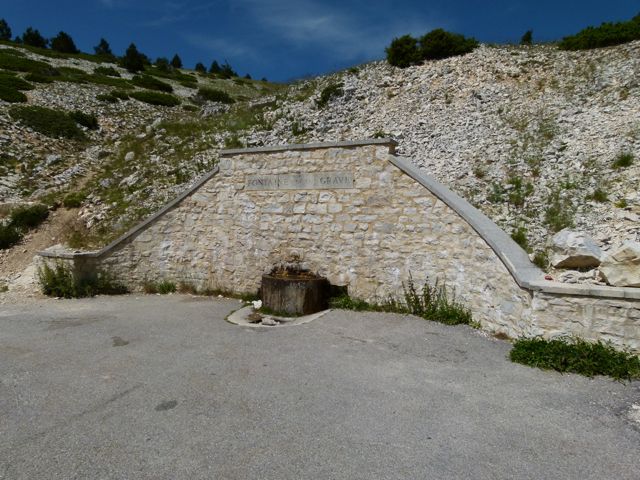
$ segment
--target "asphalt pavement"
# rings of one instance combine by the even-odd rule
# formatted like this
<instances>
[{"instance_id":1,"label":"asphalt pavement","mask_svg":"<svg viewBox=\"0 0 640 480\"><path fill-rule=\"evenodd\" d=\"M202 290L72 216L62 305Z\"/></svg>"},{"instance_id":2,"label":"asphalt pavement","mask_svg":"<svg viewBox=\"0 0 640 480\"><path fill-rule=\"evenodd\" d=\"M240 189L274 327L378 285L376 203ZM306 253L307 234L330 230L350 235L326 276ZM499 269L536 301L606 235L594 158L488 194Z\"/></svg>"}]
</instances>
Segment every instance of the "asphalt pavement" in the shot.
<instances>
[{"instance_id":1,"label":"asphalt pavement","mask_svg":"<svg viewBox=\"0 0 640 480\"><path fill-rule=\"evenodd\" d=\"M306 325L257 329L229 324L224 318L241 305L235 300L174 295L106 297L82 300L40 300L24 305L3 306L0 312L0 479L581 479L640 479L640 424L632 421L633 404L640 406L640 382L620 383L607 379L546 372L511 363L507 357L511 345L466 326L449 327L410 316L333 311Z\"/></svg>"}]
</instances>

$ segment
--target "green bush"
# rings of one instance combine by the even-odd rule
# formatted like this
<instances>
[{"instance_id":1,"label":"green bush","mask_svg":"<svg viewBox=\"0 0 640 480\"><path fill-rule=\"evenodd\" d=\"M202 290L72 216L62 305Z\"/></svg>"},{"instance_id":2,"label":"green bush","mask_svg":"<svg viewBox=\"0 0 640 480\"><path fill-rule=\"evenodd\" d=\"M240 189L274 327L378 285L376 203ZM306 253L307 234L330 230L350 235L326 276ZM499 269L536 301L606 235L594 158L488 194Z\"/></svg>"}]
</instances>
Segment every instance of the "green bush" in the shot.
<instances>
[{"instance_id":1,"label":"green bush","mask_svg":"<svg viewBox=\"0 0 640 480\"><path fill-rule=\"evenodd\" d=\"M527 231L525 227L521 226L513 230L511 234L511 238L523 249L528 252L529 246L527 236Z\"/></svg>"},{"instance_id":2,"label":"green bush","mask_svg":"<svg viewBox=\"0 0 640 480\"><path fill-rule=\"evenodd\" d=\"M148 75L137 75L132 78L132 83L138 87L170 93L174 91L172 86L153 77Z\"/></svg>"},{"instance_id":3,"label":"green bush","mask_svg":"<svg viewBox=\"0 0 640 480\"><path fill-rule=\"evenodd\" d=\"M45 264L43 267L38 269L38 277L42 292L46 295L55 297L68 298L76 298L89 297L100 294L115 295L127 293L127 288L116 281L109 275L103 272L97 272L96 277L89 279L77 279L73 274L71 270L62 263L57 263L53 269Z\"/></svg>"},{"instance_id":4,"label":"green bush","mask_svg":"<svg viewBox=\"0 0 640 480\"><path fill-rule=\"evenodd\" d=\"M35 87L23 79L13 74L5 72L0 72L0 88L3 88L17 90L31 90Z\"/></svg>"},{"instance_id":5,"label":"green bush","mask_svg":"<svg viewBox=\"0 0 640 480\"><path fill-rule=\"evenodd\" d=\"M9 112L10 116L14 119L38 132L51 137L62 137L72 139L83 139L84 135L74 119L70 115L65 112L37 106L18 106L10 108Z\"/></svg>"},{"instance_id":6,"label":"green bush","mask_svg":"<svg viewBox=\"0 0 640 480\"><path fill-rule=\"evenodd\" d=\"M125 100L129 99L129 93L119 90L115 90L111 92L111 95L121 100Z\"/></svg>"},{"instance_id":7,"label":"green bush","mask_svg":"<svg viewBox=\"0 0 640 480\"><path fill-rule=\"evenodd\" d=\"M83 192L73 192L66 195L63 199L63 206L66 208L79 208L82 204L82 203L86 198L86 194Z\"/></svg>"},{"instance_id":8,"label":"green bush","mask_svg":"<svg viewBox=\"0 0 640 480\"><path fill-rule=\"evenodd\" d=\"M558 232L563 229L574 225L573 219L574 209L571 203L568 199L562 197L558 191L555 191L550 194L549 204L545 210L544 219L545 224L547 224L552 232Z\"/></svg>"},{"instance_id":9,"label":"green bush","mask_svg":"<svg viewBox=\"0 0 640 480\"><path fill-rule=\"evenodd\" d=\"M96 130L100 127L97 119L94 115L88 114L77 110L69 114L78 124L87 128L91 130Z\"/></svg>"},{"instance_id":10,"label":"green bush","mask_svg":"<svg viewBox=\"0 0 640 480\"><path fill-rule=\"evenodd\" d=\"M101 75L115 77L121 77L120 73L114 68L112 67L107 67L101 66L94 69L94 73L98 75Z\"/></svg>"},{"instance_id":11,"label":"green bush","mask_svg":"<svg viewBox=\"0 0 640 480\"><path fill-rule=\"evenodd\" d=\"M177 289L176 284L169 281L164 280L159 282L145 282L143 287L146 294L164 294L175 293Z\"/></svg>"},{"instance_id":12,"label":"green bush","mask_svg":"<svg viewBox=\"0 0 640 480\"><path fill-rule=\"evenodd\" d=\"M130 97L146 103L154 105L167 106L175 106L181 103L180 99L172 95L157 92L145 91L139 91L131 93Z\"/></svg>"},{"instance_id":13,"label":"green bush","mask_svg":"<svg viewBox=\"0 0 640 480\"><path fill-rule=\"evenodd\" d=\"M0 222L0 249L7 249L18 243L22 238L22 233L11 224L6 225Z\"/></svg>"},{"instance_id":14,"label":"green bush","mask_svg":"<svg viewBox=\"0 0 640 480\"><path fill-rule=\"evenodd\" d=\"M608 195L606 191L601 188L596 188L593 193L592 193L585 198L588 200L592 200L601 203L607 202L608 200Z\"/></svg>"},{"instance_id":15,"label":"green bush","mask_svg":"<svg viewBox=\"0 0 640 480\"><path fill-rule=\"evenodd\" d=\"M591 26L584 29L574 35L565 37L559 44L559 48L566 50L581 50L599 48L617 45L640 39L640 14L629 21L613 23L603 23L598 27Z\"/></svg>"},{"instance_id":16,"label":"green bush","mask_svg":"<svg viewBox=\"0 0 640 480\"><path fill-rule=\"evenodd\" d=\"M543 369L575 373L591 377L598 375L606 375L618 380L624 379L628 380L640 378L640 357L631 354L615 350L612 346L599 343L589 343L583 340L546 340L539 338L521 339L516 341L510 353L510 359L514 362Z\"/></svg>"},{"instance_id":17,"label":"green bush","mask_svg":"<svg viewBox=\"0 0 640 480\"><path fill-rule=\"evenodd\" d=\"M318 108L324 108L329 102L335 98L342 96L344 92L342 82L337 84L331 84L326 87L322 90L319 98L316 102Z\"/></svg>"},{"instance_id":18,"label":"green bush","mask_svg":"<svg viewBox=\"0 0 640 480\"><path fill-rule=\"evenodd\" d=\"M14 54L3 49L4 50L0 50L0 69L1 69L19 72L28 72L41 73L41 74L55 70L48 64L44 62L33 60L20 56Z\"/></svg>"},{"instance_id":19,"label":"green bush","mask_svg":"<svg viewBox=\"0 0 640 480\"><path fill-rule=\"evenodd\" d=\"M221 90L209 88L199 88L198 90L197 97L202 100L206 101L217 102L227 104L232 104L236 101L227 93Z\"/></svg>"},{"instance_id":20,"label":"green bush","mask_svg":"<svg viewBox=\"0 0 640 480\"><path fill-rule=\"evenodd\" d=\"M48 218L49 214L48 206L40 204L33 205L18 207L13 209L10 214L10 224L18 230L27 230L35 228Z\"/></svg>"},{"instance_id":21,"label":"green bush","mask_svg":"<svg viewBox=\"0 0 640 480\"><path fill-rule=\"evenodd\" d=\"M612 165L615 169L625 168L631 166L634 160L634 155L629 152L622 152L616 156Z\"/></svg>"},{"instance_id":22,"label":"green bush","mask_svg":"<svg viewBox=\"0 0 640 480\"><path fill-rule=\"evenodd\" d=\"M23 103L27 102L27 98L25 94L17 90L10 88L4 87L0 85L0 100L11 103Z\"/></svg>"},{"instance_id":23,"label":"green bush","mask_svg":"<svg viewBox=\"0 0 640 480\"><path fill-rule=\"evenodd\" d=\"M405 68L414 65L420 64L422 60L420 49L418 44L418 40L409 35L405 35L398 38L394 38L389 46L385 50L388 63L401 68Z\"/></svg>"},{"instance_id":24,"label":"green bush","mask_svg":"<svg viewBox=\"0 0 640 480\"><path fill-rule=\"evenodd\" d=\"M53 83L54 80L51 76L40 73L34 72L30 72L32 73L28 73L25 77L25 80L38 83Z\"/></svg>"},{"instance_id":25,"label":"green bush","mask_svg":"<svg viewBox=\"0 0 640 480\"><path fill-rule=\"evenodd\" d=\"M112 94L100 94L96 96L97 100L109 103L115 103L119 102L119 98L115 96Z\"/></svg>"},{"instance_id":26,"label":"green bush","mask_svg":"<svg viewBox=\"0 0 640 480\"><path fill-rule=\"evenodd\" d=\"M537 251L534 255L533 263L541 269L546 270L550 264L548 255L546 251Z\"/></svg>"},{"instance_id":27,"label":"green bush","mask_svg":"<svg viewBox=\"0 0 640 480\"><path fill-rule=\"evenodd\" d=\"M431 60L448 58L449 57L463 55L472 51L480 44L473 38L467 38L459 34L448 32L442 29L435 29L420 38L420 50L422 59Z\"/></svg>"}]
</instances>

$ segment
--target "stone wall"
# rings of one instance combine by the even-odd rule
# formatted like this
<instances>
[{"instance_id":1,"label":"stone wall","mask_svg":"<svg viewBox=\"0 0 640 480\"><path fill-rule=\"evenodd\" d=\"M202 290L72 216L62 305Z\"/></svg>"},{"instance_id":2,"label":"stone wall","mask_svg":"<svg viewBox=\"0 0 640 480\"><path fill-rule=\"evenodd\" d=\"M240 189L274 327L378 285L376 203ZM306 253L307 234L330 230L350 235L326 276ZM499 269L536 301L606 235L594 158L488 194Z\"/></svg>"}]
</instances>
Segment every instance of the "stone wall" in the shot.
<instances>
[{"instance_id":1,"label":"stone wall","mask_svg":"<svg viewBox=\"0 0 640 480\"><path fill-rule=\"evenodd\" d=\"M347 286L350 296L372 301L400 295L411 275L416 284L440 282L472 309L474 319L487 329L513 336L580 334L587 338L606 338L617 345L640 351L639 299L612 300L541 293L530 284L543 278L542 272L532 265L522 250L492 222L459 197L415 169L410 162L393 156L393 143L386 141L348 143L230 151L223 153L217 174L207 177L161 213L94 256L101 268L108 270L136 290L146 283L164 280L189 284L197 288L257 292L262 274L283 263L295 263L328 278L334 284Z\"/></svg>"}]
</instances>

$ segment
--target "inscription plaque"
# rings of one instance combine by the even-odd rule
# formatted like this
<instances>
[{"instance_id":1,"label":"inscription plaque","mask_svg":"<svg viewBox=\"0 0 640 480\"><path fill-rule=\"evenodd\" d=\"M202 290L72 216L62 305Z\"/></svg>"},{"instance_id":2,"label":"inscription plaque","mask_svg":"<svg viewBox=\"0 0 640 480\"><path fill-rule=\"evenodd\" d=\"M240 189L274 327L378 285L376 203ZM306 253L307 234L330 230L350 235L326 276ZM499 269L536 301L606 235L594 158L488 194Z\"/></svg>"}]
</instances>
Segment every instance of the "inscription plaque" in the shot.
<instances>
[{"instance_id":1,"label":"inscription plaque","mask_svg":"<svg viewBox=\"0 0 640 480\"><path fill-rule=\"evenodd\" d=\"M312 173L282 174L278 175L255 175L247 176L245 180L245 188L248 190L281 190L348 189L354 187L354 180L352 172L314 172Z\"/></svg>"}]
</instances>

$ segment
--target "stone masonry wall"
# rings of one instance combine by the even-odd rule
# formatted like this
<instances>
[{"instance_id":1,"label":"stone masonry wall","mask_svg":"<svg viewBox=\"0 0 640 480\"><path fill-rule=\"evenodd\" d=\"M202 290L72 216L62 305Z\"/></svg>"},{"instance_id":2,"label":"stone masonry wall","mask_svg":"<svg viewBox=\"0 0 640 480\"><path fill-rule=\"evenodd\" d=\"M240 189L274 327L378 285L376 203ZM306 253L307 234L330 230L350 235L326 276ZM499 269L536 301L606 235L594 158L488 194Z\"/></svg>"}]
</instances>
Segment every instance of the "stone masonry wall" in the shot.
<instances>
[{"instance_id":1,"label":"stone masonry wall","mask_svg":"<svg viewBox=\"0 0 640 480\"><path fill-rule=\"evenodd\" d=\"M371 301L402 293L402 285L411 275L420 286L427 279L444 283L472 308L476 319L500 329L526 328L530 310L530 294L518 287L507 270L484 240L450 208L388 161L389 145L370 145L351 148L326 148L235 155L221 159L220 172L184 201L130 241L108 255L101 263L137 289L146 281L168 280L189 283L201 288L254 292L259 288L261 275L281 263L299 259L304 267L325 276L335 285L348 285L350 295ZM354 188L335 190L287 190L252 191L245 188L245 178L252 175L346 171L354 173Z\"/></svg>"},{"instance_id":2,"label":"stone masonry wall","mask_svg":"<svg viewBox=\"0 0 640 480\"><path fill-rule=\"evenodd\" d=\"M96 255L95 266L110 272L134 290L141 290L146 282L165 280L192 285L199 289L215 289L238 292L257 292L262 274L283 263L295 263L328 278L335 285L346 285L351 296L371 301L402 295L404 286L411 276L419 287L426 281L443 284L472 310L473 316L485 329L515 337L541 335L548 338L571 335L591 340L607 340L619 347L640 353L640 296L626 291L621 299L575 292L563 284L564 294L544 292L547 282L521 289L511 271L531 264L517 266L507 257L511 273L485 239L456 211L389 160L397 160L390 153L391 144L378 143L261 151L235 151L221 157L218 173L207 180L177 204L139 230ZM352 188L322 187L289 189L254 189L251 180L276 175L317 174L340 171L353 178ZM95 264L86 257L77 256L78 265ZM465 210L476 212L465 202Z\"/></svg>"}]
</instances>

